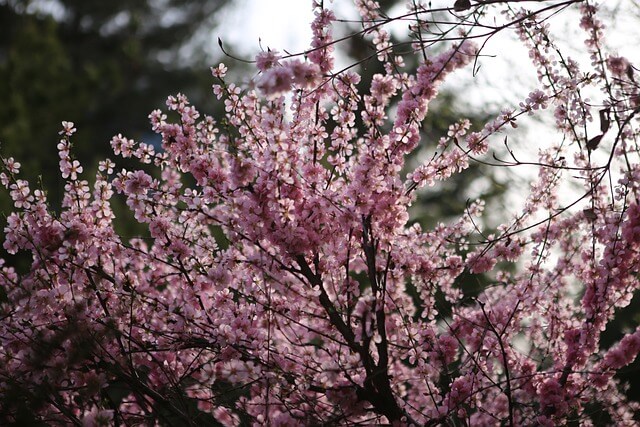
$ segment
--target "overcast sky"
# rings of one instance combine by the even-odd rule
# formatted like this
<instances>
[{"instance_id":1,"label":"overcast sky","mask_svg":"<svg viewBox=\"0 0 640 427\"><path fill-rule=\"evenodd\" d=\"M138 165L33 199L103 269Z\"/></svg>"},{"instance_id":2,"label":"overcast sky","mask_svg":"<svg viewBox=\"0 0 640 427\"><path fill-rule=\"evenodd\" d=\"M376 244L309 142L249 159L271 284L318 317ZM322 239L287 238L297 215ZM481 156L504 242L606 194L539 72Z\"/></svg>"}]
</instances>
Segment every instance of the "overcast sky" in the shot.
<instances>
[{"instance_id":1,"label":"overcast sky","mask_svg":"<svg viewBox=\"0 0 640 427\"><path fill-rule=\"evenodd\" d=\"M301 0L234 0L231 7L226 8L219 19L220 25L214 32L219 37L239 53L252 56L260 50L260 40L264 50L268 47L281 51L286 50L292 52L304 50L309 44L311 38L310 23L314 17L311 8L311 1Z\"/></svg>"}]
</instances>

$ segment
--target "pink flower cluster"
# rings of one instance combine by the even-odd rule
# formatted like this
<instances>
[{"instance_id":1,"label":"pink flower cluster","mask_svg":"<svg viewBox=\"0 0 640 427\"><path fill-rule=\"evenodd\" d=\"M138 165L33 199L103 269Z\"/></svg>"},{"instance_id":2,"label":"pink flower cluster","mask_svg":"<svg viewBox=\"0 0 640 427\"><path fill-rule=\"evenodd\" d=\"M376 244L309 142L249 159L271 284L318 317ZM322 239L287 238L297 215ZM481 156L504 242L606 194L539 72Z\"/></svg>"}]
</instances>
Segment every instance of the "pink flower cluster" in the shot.
<instances>
[{"instance_id":1,"label":"pink flower cluster","mask_svg":"<svg viewBox=\"0 0 640 427\"><path fill-rule=\"evenodd\" d=\"M262 64L265 68L257 84L258 88L267 96L273 98L290 92L294 87L297 89L313 89L320 83L321 79L320 67L313 63L307 63L294 59L277 65L274 63L269 66ZM263 62L259 55L258 60L258 65Z\"/></svg>"},{"instance_id":2,"label":"pink flower cluster","mask_svg":"<svg viewBox=\"0 0 640 427\"><path fill-rule=\"evenodd\" d=\"M63 121L58 148L65 193L60 211L52 210L43 191L20 179L20 162L3 158L0 182L12 198L15 211L6 218L4 249L32 257L29 270L21 272L0 260L0 423L17 423L28 406L35 421L57 425L383 425L591 425L607 416L615 425L632 425L640 407L626 396L624 382L614 374L634 361L640 351L640 328L610 346L602 344L601 333L637 292L640 261L640 171L633 82L627 61L604 52L604 27L591 3L579 9L592 69L566 58L560 62L549 26L556 10L552 5L535 15L507 2L474 3L468 12L481 28L491 28L484 8L498 8L515 25L541 81L516 108L506 108L478 128L465 118L450 125L447 134L435 142L425 139L424 120L445 79L481 58L472 40L438 40L439 49L428 48L429 11L425 2L413 1L403 19L413 20L412 54L399 54L379 3L372 0L357 0L364 36L381 67L365 82L356 70L334 73L333 13L314 0L313 40L304 60L266 51L256 57L258 91L228 83L224 64L212 68L214 96L224 105L224 118L204 116L181 94L167 98L166 111L153 111L148 119L161 140L161 149L117 134L110 142L116 156L141 163L140 170L127 170L108 159L100 163L91 187L72 151L73 123ZM422 227L412 215L414 202L432 186L454 183L475 162L494 167L526 167L537 170L520 202L509 199L505 209L474 200L457 216ZM504 134L517 131L517 119L548 109L555 111L556 134L534 159L522 160ZM120 237L115 229L112 202L119 196L149 233L141 238ZM567 179L584 190L569 204L558 194ZM586 125L592 116L600 117L600 142L588 137ZM581 93L588 91L604 94L599 112ZM504 159L495 147L507 147Z\"/></svg>"}]
</instances>

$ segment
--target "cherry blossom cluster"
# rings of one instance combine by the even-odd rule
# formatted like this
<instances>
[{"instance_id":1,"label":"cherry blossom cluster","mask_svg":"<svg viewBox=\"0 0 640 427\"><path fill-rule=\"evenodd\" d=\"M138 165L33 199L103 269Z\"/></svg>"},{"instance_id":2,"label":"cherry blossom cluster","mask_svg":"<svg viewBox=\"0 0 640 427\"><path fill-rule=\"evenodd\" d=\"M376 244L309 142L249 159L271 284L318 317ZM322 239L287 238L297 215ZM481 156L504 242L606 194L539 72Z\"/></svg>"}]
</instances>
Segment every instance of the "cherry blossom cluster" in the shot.
<instances>
[{"instance_id":1,"label":"cherry blossom cluster","mask_svg":"<svg viewBox=\"0 0 640 427\"><path fill-rule=\"evenodd\" d=\"M0 182L12 198L15 210L6 220L4 249L12 254L29 254L32 263L26 272L0 261L0 421L19 423L27 409L34 420L51 425L383 425L593 425L604 418L616 425L635 425L640 405L628 399L619 371L634 361L640 351L640 329L626 332L613 346L602 346L601 333L637 292L640 269L640 170L637 89L630 60L606 52L605 26L594 1L547 2L535 13L516 2L480 2L432 12L424 2L411 1L405 16L415 37L408 52L393 43L388 18L375 0L357 0L362 32L382 70L364 82L357 68L334 71L334 13L316 0L310 50L294 58L271 49L256 55L257 78L247 88L228 81L224 64L212 68L213 94L224 106L224 117L202 116L183 94L168 97L165 110L150 113L151 129L161 137L161 148L117 135L110 142L116 156L141 163L139 170L123 169L110 159L103 160L90 184L72 150L73 122L63 122L58 147L65 194L60 211L51 210L44 192L21 179L19 162L3 158ZM515 28L537 72L538 83L518 105L508 105L480 128L461 118L436 142L424 138L429 106L450 74L467 72L482 55L474 30L485 31ZM459 216L422 228L409 210L429 188L465 172L475 161L495 167L533 167L537 170L520 205L498 215L481 200L471 201ZM516 155L517 143L509 145L506 161L498 149L507 144L505 133L518 131L518 120L547 112L555 116L555 128L535 159L523 161ZM558 9L576 8L590 62L586 65L563 54L550 26ZM149 234L131 239L117 235L112 203L122 200ZM581 188L569 202L559 193L567 179ZM482 226L486 215L503 219L497 227ZM429 22L435 13L450 13L450 21ZM594 89L600 100L588 102L582 93ZM410 155L427 152L413 168Z\"/></svg>"}]
</instances>

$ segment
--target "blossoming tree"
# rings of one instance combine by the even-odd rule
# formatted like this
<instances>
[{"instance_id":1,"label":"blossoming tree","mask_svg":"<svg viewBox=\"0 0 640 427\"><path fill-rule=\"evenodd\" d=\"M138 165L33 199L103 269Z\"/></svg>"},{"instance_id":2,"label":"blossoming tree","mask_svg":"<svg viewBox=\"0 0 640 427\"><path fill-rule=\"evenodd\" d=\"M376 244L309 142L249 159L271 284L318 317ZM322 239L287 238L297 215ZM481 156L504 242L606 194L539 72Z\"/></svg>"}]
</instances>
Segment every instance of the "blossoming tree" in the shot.
<instances>
[{"instance_id":1,"label":"blossoming tree","mask_svg":"<svg viewBox=\"0 0 640 427\"><path fill-rule=\"evenodd\" d=\"M59 146L61 176L67 181L62 212L51 212L45 194L20 178L18 161L5 158L2 184L10 191L17 212L9 214L4 246L9 252L29 251L34 258L29 272L20 273L3 263L0 278L0 419L5 423L33 420L53 425L358 425L541 425L607 423L633 426L638 404L627 399L616 371L632 362L640 350L640 330L630 331L613 347L601 348L600 335L619 307L627 305L637 288L640 251L640 178L637 119L640 96L631 63L604 50L604 28L594 1L536 2L534 11L515 1L456 1L444 22L421 1L410 1L407 15L415 40L410 49L393 45L386 25L393 20L382 14L375 0L355 0L363 21L360 35L369 39L383 68L361 92L357 72L334 70L332 26L336 16L317 1L311 48L303 56L280 56L275 50L258 54L254 89L229 83L224 64L213 68L213 94L226 105L225 118L202 117L183 95L168 98L168 112L155 111L149 116L154 131L162 136L162 150L118 135L110 141L116 155L140 160L145 170L119 170L111 159L101 162L93 187L81 177L82 167L72 156L73 123L64 121ZM498 167L524 165L512 151L509 162L489 154L520 117L552 109L556 132L529 165L539 171L523 204L492 233L478 229L484 203L475 200L459 218L426 230L411 222L408 210L423 187L445 181L478 160ZM482 40L503 29L516 29L540 80L518 107L507 108L481 129L471 130L468 121L452 122L448 135L436 143L421 140L421 125L444 79L478 59ZM586 66L564 54L555 43L546 21L567 8L578 13L591 62ZM123 195L137 220L148 225L150 238L125 241L114 232L110 202L114 192ZM461 286L460 276L484 274L491 282L476 297ZM424 145L434 154L407 174L405 160L409 154ZM568 204L558 193L566 179L578 181L583 189ZM414 72L403 67L408 55L416 55L421 63ZM442 313L438 301L451 308Z\"/></svg>"}]
</instances>

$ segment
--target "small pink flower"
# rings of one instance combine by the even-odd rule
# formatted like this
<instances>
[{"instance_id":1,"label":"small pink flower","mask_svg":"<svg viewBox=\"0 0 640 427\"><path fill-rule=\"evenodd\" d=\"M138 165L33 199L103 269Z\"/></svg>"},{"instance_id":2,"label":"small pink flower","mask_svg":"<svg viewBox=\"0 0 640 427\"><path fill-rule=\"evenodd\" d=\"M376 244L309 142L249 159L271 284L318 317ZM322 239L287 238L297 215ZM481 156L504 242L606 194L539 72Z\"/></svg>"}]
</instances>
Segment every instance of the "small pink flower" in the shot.
<instances>
[{"instance_id":1,"label":"small pink flower","mask_svg":"<svg viewBox=\"0 0 640 427\"><path fill-rule=\"evenodd\" d=\"M395 94L397 89L393 76L388 75L376 74L373 78L371 85L371 92L372 96L376 98L380 102L385 102L387 99Z\"/></svg>"},{"instance_id":2,"label":"small pink flower","mask_svg":"<svg viewBox=\"0 0 640 427\"><path fill-rule=\"evenodd\" d=\"M76 132L74 122L68 121L62 121L62 123L63 129L58 133L61 135L70 136L74 133Z\"/></svg>"},{"instance_id":3,"label":"small pink flower","mask_svg":"<svg viewBox=\"0 0 640 427\"><path fill-rule=\"evenodd\" d=\"M280 56L277 50L269 50L268 51L262 52L256 55L256 66L259 70L263 72L276 66L279 65Z\"/></svg>"},{"instance_id":4,"label":"small pink flower","mask_svg":"<svg viewBox=\"0 0 640 427\"><path fill-rule=\"evenodd\" d=\"M20 173L19 172L19 168L20 170L21 165L19 162L15 161L13 157L9 157L11 158L4 159L4 163L9 173L14 174Z\"/></svg>"},{"instance_id":5,"label":"small pink flower","mask_svg":"<svg viewBox=\"0 0 640 427\"><path fill-rule=\"evenodd\" d=\"M82 173L83 169L79 161L75 160L69 161L71 160L64 159L60 161L60 169L62 173L62 178L69 178L76 181L78 174Z\"/></svg>"},{"instance_id":6,"label":"small pink flower","mask_svg":"<svg viewBox=\"0 0 640 427\"><path fill-rule=\"evenodd\" d=\"M143 171L139 170L128 174L127 179L125 182L125 193L129 195L133 195L144 194L150 187L153 181L151 177Z\"/></svg>"},{"instance_id":7,"label":"small pink flower","mask_svg":"<svg viewBox=\"0 0 640 427\"><path fill-rule=\"evenodd\" d=\"M471 273L477 274L486 272L491 270L495 265L497 261L494 256L489 253L476 252L467 257L467 265Z\"/></svg>"},{"instance_id":8,"label":"small pink flower","mask_svg":"<svg viewBox=\"0 0 640 427\"><path fill-rule=\"evenodd\" d=\"M219 63L217 67L212 67L211 70L213 76L219 78L224 78L228 70L227 66L223 63Z\"/></svg>"},{"instance_id":9,"label":"small pink flower","mask_svg":"<svg viewBox=\"0 0 640 427\"><path fill-rule=\"evenodd\" d=\"M105 159L104 161L100 161L99 163L98 170L102 172L106 172L109 175L113 173L113 168L115 167L115 163L114 163L109 159Z\"/></svg>"},{"instance_id":10,"label":"small pink flower","mask_svg":"<svg viewBox=\"0 0 640 427\"><path fill-rule=\"evenodd\" d=\"M612 55L607 58L606 62L607 66L613 75L619 78L624 77L630 65L627 59L621 56L616 56Z\"/></svg>"},{"instance_id":11,"label":"small pink flower","mask_svg":"<svg viewBox=\"0 0 640 427\"><path fill-rule=\"evenodd\" d=\"M312 88L320 81L320 68L316 64L303 62L296 60L286 64L291 70L293 77L293 81L296 86L307 89Z\"/></svg>"},{"instance_id":12,"label":"small pink flower","mask_svg":"<svg viewBox=\"0 0 640 427\"><path fill-rule=\"evenodd\" d=\"M258 86L262 92L270 98L274 98L284 94L290 91L293 83L293 75L291 69L287 67L279 67L272 68L266 71L261 77L258 83Z\"/></svg>"},{"instance_id":13,"label":"small pink flower","mask_svg":"<svg viewBox=\"0 0 640 427\"><path fill-rule=\"evenodd\" d=\"M113 416L113 410L103 410L95 407L89 412L84 414L82 418L82 427L106 427L112 424Z\"/></svg>"}]
</instances>

